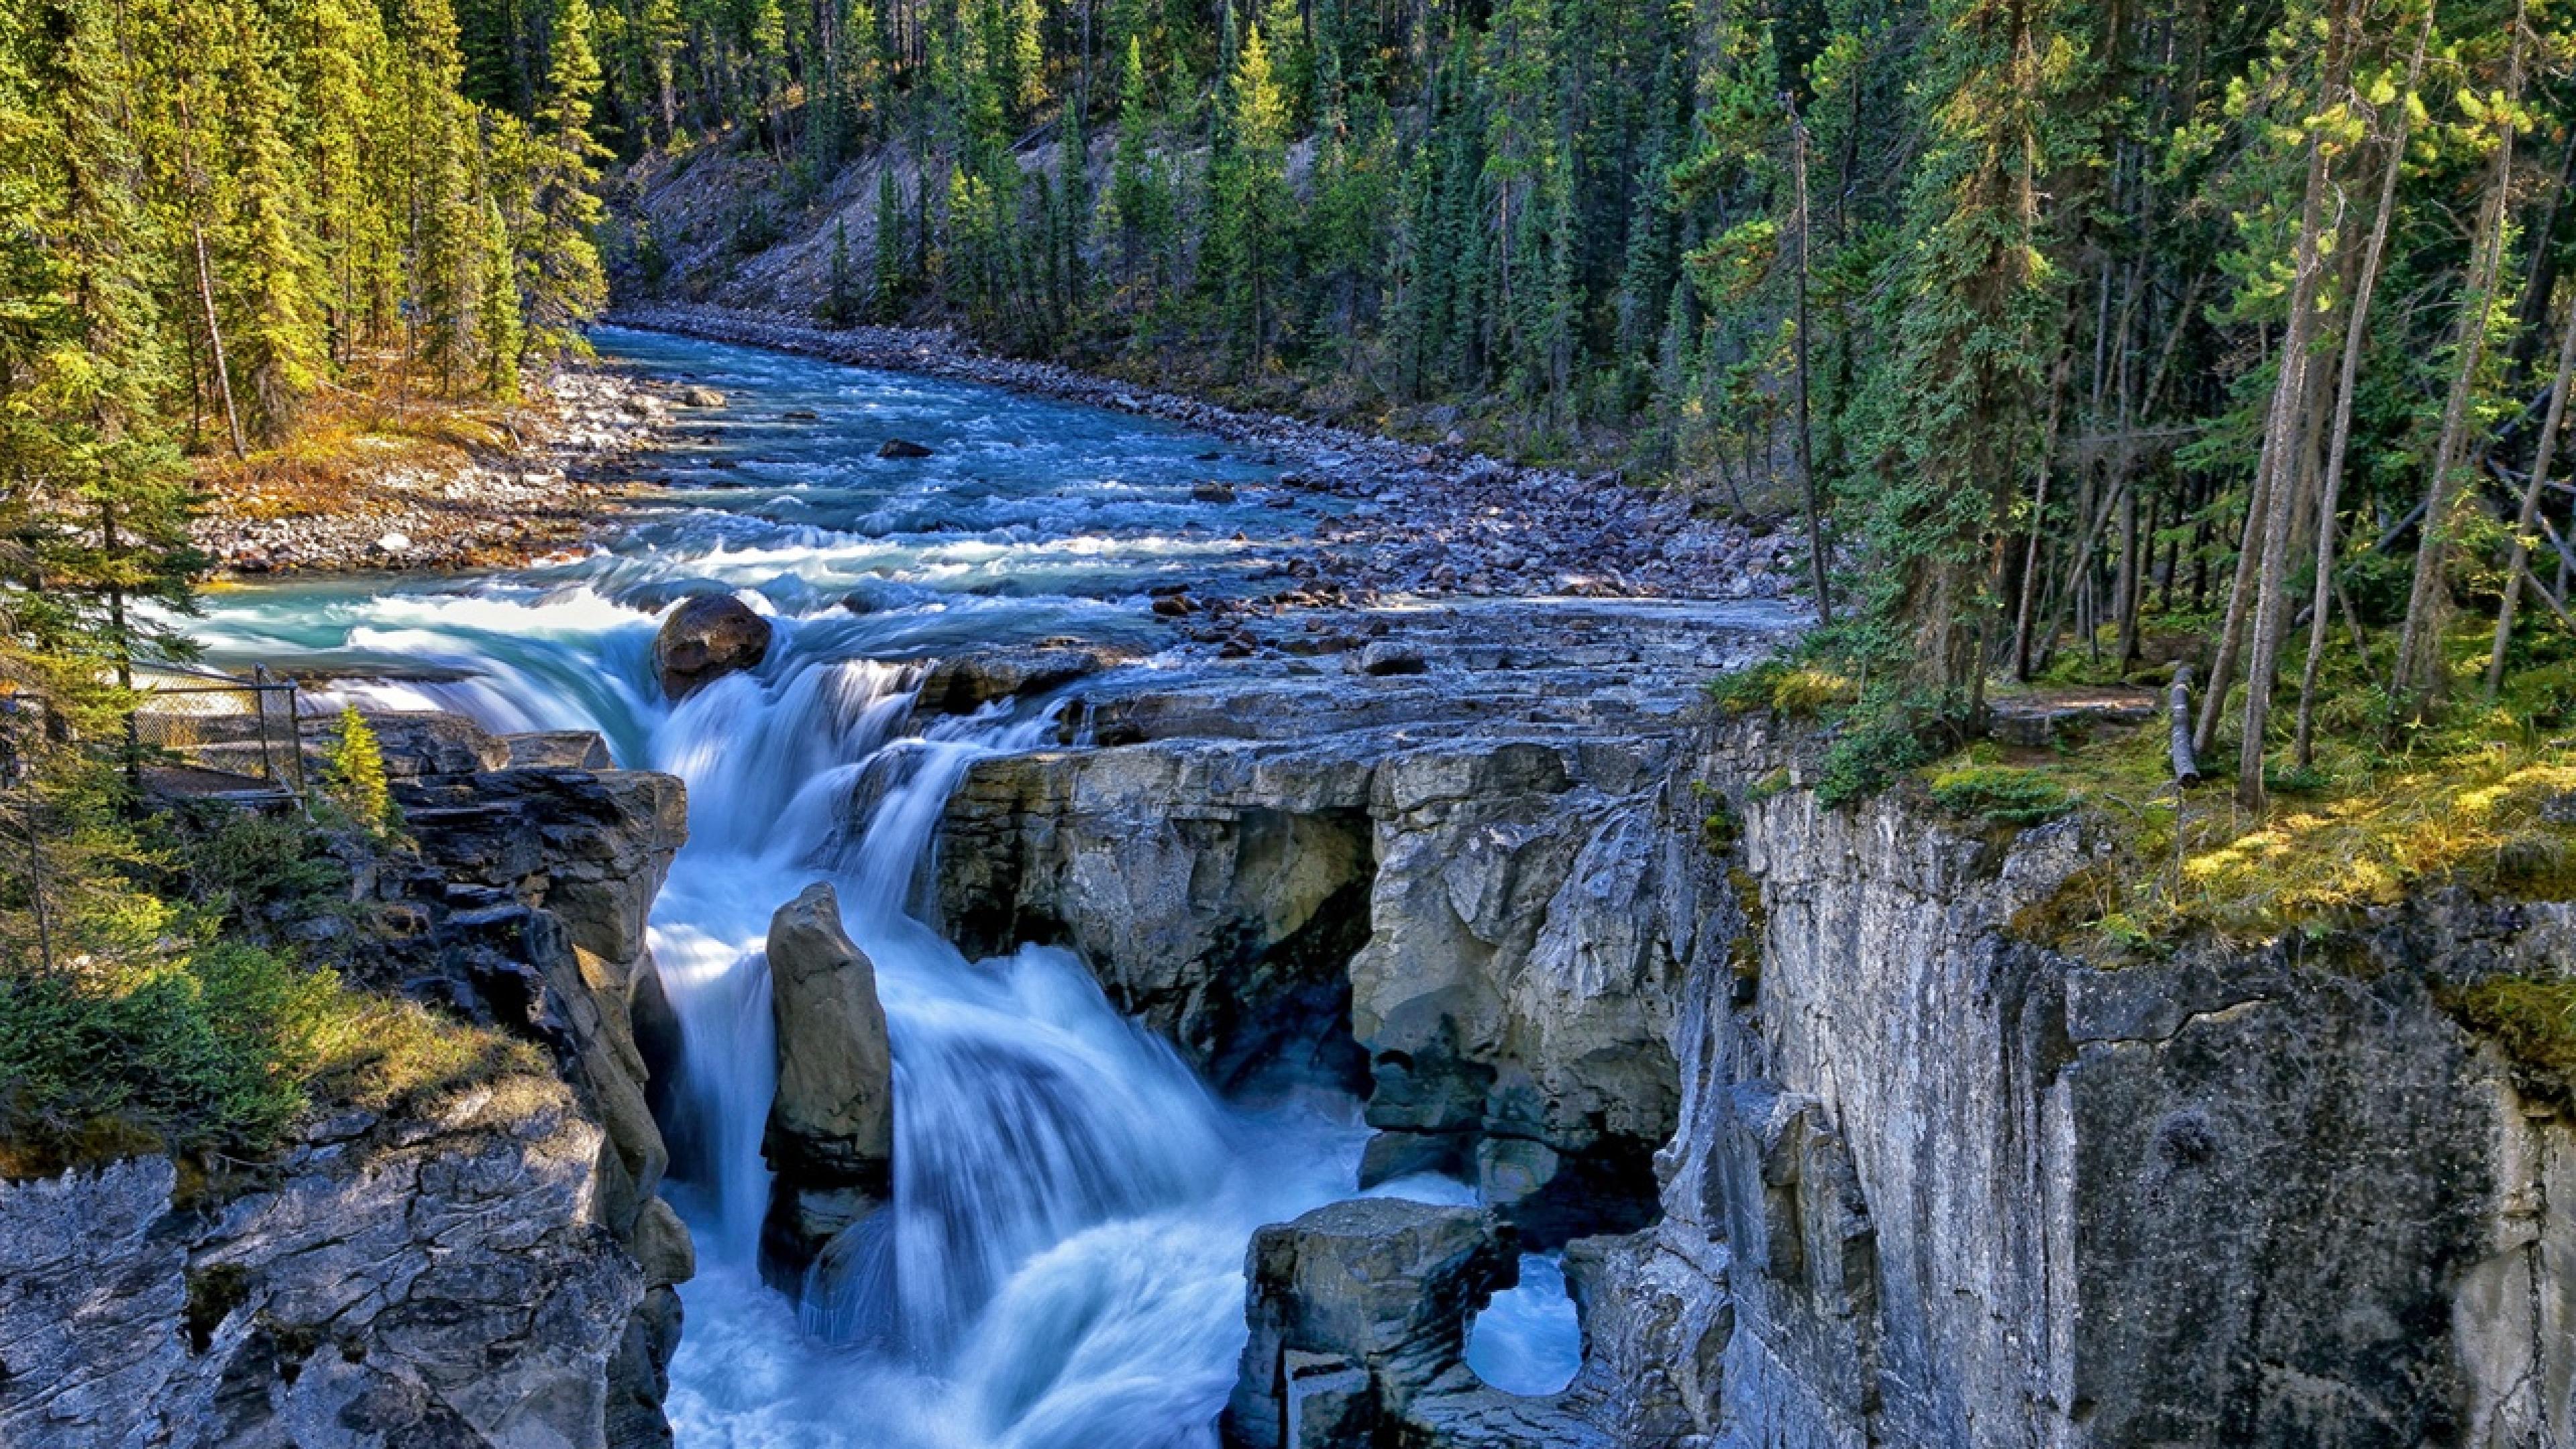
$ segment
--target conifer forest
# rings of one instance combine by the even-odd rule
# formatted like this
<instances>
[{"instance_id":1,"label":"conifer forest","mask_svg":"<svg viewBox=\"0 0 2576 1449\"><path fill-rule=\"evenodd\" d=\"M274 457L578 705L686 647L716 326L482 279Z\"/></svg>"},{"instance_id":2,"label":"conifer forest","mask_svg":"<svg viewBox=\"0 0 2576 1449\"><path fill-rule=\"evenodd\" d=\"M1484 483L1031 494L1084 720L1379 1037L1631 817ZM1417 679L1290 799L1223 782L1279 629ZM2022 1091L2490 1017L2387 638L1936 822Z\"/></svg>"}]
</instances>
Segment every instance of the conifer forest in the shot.
<instances>
[{"instance_id":1,"label":"conifer forest","mask_svg":"<svg viewBox=\"0 0 2576 1449\"><path fill-rule=\"evenodd\" d=\"M2576 0L0 0L0 1444L704 1445L1671 1449L1712 1444L2559 1446L2576 1412L2576 416Z\"/></svg>"}]
</instances>

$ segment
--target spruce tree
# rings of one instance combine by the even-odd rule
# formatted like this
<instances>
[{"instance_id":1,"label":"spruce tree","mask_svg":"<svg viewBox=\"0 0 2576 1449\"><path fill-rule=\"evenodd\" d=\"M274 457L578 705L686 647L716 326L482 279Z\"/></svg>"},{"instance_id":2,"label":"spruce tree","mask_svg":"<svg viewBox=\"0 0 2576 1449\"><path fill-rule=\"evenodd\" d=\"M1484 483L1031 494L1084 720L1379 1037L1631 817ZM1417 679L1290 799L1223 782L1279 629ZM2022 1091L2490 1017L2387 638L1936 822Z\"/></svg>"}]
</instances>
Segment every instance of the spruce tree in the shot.
<instances>
[{"instance_id":1,"label":"spruce tree","mask_svg":"<svg viewBox=\"0 0 2576 1449\"><path fill-rule=\"evenodd\" d=\"M229 108L236 140L234 188L238 201L229 274L242 321L232 330L241 356L253 430L266 441L279 441L290 429L302 404L319 383L326 358L326 339L321 308L322 278L305 214L301 171L285 139L288 103L271 70L268 40L256 11L244 4L239 19Z\"/></svg>"},{"instance_id":2,"label":"spruce tree","mask_svg":"<svg viewBox=\"0 0 2576 1449\"><path fill-rule=\"evenodd\" d=\"M536 229L528 245L522 272L532 350L544 356L587 350L578 329L605 304L608 288L593 234L604 209L595 191L598 175L596 162L610 154L591 137L592 106L602 80L589 40L591 13L586 0L563 0L557 14L544 104L536 116L532 170Z\"/></svg>"},{"instance_id":3,"label":"spruce tree","mask_svg":"<svg viewBox=\"0 0 2576 1449\"><path fill-rule=\"evenodd\" d=\"M1286 111L1258 25L1247 34L1226 87L1223 134L1227 143L1212 182L1214 268L1228 350L1242 373L1259 372L1269 361L1283 278L1291 203L1285 176Z\"/></svg>"}]
</instances>

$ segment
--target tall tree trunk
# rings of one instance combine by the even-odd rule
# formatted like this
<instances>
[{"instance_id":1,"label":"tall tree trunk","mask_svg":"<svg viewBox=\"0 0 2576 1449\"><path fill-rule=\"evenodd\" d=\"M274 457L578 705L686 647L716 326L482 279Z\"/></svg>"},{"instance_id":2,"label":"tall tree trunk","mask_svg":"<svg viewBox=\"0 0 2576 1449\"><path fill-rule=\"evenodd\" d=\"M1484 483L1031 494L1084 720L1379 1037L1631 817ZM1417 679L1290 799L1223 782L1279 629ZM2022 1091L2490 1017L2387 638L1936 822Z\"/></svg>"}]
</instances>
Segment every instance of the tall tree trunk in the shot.
<instances>
[{"instance_id":1,"label":"tall tree trunk","mask_svg":"<svg viewBox=\"0 0 2576 1449\"><path fill-rule=\"evenodd\" d=\"M1791 109L1793 171L1799 247L1796 299L1796 447L1804 494L1811 585L1820 625L1832 623L1826 548L1813 455L1809 383L1809 340L1810 217L1807 181L1807 129Z\"/></svg>"},{"instance_id":2,"label":"tall tree trunk","mask_svg":"<svg viewBox=\"0 0 2576 1449\"><path fill-rule=\"evenodd\" d=\"M2520 590L2518 584L2528 568L2528 541L2536 525L2540 500L2564 417L2571 377L2576 375L2576 303L2571 303L2561 342L2550 399L2520 503L2516 525L2510 545L2492 647L2483 687L2483 699L2491 705L2499 694Z\"/></svg>"},{"instance_id":3,"label":"tall tree trunk","mask_svg":"<svg viewBox=\"0 0 2576 1449\"><path fill-rule=\"evenodd\" d=\"M2302 676L2296 729L2296 762L2302 769L2312 764L2315 692L2328 631L2330 592L2334 585L2337 507L2349 446L2360 359L2366 347L2369 315L2383 262L2413 114L2407 103L2420 81L2435 9L2428 4L2410 61L2405 86L2394 106L2395 118L2377 208L2345 327L2334 419L2320 494L2310 636Z\"/></svg>"},{"instance_id":4,"label":"tall tree trunk","mask_svg":"<svg viewBox=\"0 0 2576 1449\"><path fill-rule=\"evenodd\" d=\"M2320 137L2311 136L2290 300L2271 421L2282 437L2272 453L2275 476L2267 502L2240 754L2237 789L2239 803L2253 810L2264 805L2263 767L2265 738L2286 615L2286 576L2299 490L2297 480L2307 475L2307 447L2291 443L2293 434L2306 434L2310 357L2314 336L2330 162ZM2339 12L2329 37L2318 107L2321 113L2338 106L2344 86L2349 12Z\"/></svg>"},{"instance_id":5,"label":"tall tree trunk","mask_svg":"<svg viewBox=\"0 0 2576 1449\"><path fill-rule=\"evenodd\" d=\"M231 448L237 459L246 457L245 437L239 418L217 317L208 252L202 225L192 221L191 229L198 288L219 396L225 414Z\"/></svg>"},{"instance_id":6,"label":"tall tree trunk","mask_svg":"<svg viewBox=\"0 0 2576 1449\"><path fill-rule=\"evenodd\" d=\"M2451 551L2457 476L2465 471L2477 375L2484 355L2489 310L2500 271L2516 132L2509 119L2502 127L2495 163L2481 210L2460 318L2459 365L2452 383L2425 498L2424 515L2407 610L2391 678L2391 697L2410 719L2422 720L2435 708L2448 683L2440 636L2450 610L2447 571ZM2506 92L2508 104L2518 104L2522 92L2527 0L2517 0L2510 39Z\"/></svg>"}]
</instances>

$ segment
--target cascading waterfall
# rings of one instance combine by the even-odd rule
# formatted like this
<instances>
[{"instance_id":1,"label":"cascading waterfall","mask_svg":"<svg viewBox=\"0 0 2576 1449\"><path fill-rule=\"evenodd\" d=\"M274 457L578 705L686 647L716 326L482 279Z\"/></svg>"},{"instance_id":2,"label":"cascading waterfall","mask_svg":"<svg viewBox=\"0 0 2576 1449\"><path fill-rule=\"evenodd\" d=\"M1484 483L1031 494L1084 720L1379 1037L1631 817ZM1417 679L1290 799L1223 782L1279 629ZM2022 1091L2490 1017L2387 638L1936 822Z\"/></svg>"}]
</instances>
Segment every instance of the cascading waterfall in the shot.
<instances>
[{"instance_id":1,"label":"cascading waterfall","mask_svg":"<svg viewBox=\"0 0 2576 1449\"><path fill-rule=\"evenodd\" d=\"M1074 957L1042 946L974 963L911 913L946 797L975 758L1053 737L1048 713L1005 709L905 734L920 664L873 662L1058 633L1134 637L1145 580L1185 565L1204 584L1224 561L1187 486L1209 472L1197 438L1099 415L732 349L621 335L612 344L666 369L722 365L736 395L744 473L787 446L742 401L850 413L866 424L800 445L813 478L791 494L705 494L694 509L641 521L615 552L547 573L369 588L337 585L221 595L199 631L219 658L307 661L347 677L336 692L384 706L453 709L500 730L594 728L625 766L673 771L689 784L691 835L654 910L651 947L684 1036L667 1193L691 1224L700 1254L667 1407L682 1445L948 1449L1176 1449L1210 1444L1243 1334L1243 1248L1253 1229L1350 1193L1363 1136L1352 1102L1325 1094L1243 1110L1214 1099L1167 1046L1119 1016ZM895 1056L896 1147L892 1203L835 1241L794 1302L761 1283L756 1258L769 1178L758 1148L776 1076L764 942L771 913L816 878L835 883L848 932L874 962ZM777 631L764 664L667 705L652 679L652 606L705 587L727 587L772 618ZM872 457L878 409L976 461L973 471L881 473ZM1571 1318L1561 1312L1506 1344L1570 1366ZM997 438L994 413L1039 409L1017 438ZM1246 508L1217 526L1277 529L1271 510Z\"/></svg>"}]
</instances>

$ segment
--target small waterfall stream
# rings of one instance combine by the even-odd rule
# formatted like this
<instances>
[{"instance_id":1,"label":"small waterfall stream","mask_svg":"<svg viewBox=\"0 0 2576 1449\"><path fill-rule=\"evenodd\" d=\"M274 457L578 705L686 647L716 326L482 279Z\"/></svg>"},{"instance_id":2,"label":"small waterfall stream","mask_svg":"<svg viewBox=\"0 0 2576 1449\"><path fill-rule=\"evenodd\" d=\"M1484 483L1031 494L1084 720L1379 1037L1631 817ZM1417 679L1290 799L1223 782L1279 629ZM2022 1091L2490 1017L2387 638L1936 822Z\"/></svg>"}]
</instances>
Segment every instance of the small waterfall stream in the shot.
<instances>
[{"instance_id":1,"label":"small waterfall stream","mask_svg":"<svg viewBox=\"0 0 2576 1449\"><path fill-rule=\"evenodd\" d=\"M661 371L715 371L736 394L734 453L808 468L793 491L681 494L685 510L641 520L617 547L576 565L479 579L305 585L221 594L198 631L217 659L303 660L341 676L338 693L387 706L458 710L498 730L581 728L600 731L623 766L669 770L688 781L691 835L654 910L651 947L683 1032L668 1195L690 1223L700 1252L667 1406L681 1445L899 1449L1175 1449L1210 1445L1243 1336L1242 1257L1252 1230L1351 1193L1363 1138L1355 1102L1326 1092L1243 1107L1216 1099L1168 1046L1121 1017L1069 953L1039 946L972 962L912 912L947 795L976 758L1052 738L1049 712L1026 705L907 732L920 658L944 649L1066 633L1154 642L1145 585L1175 574L1218 588L1247 548L1224 535L1280 527L1276 510L1192 505L1188 482L1212 472L1201 438L1073 409L721 347L622 334L610 345ZM758 1147L776 1075L764 942L771 912L816 879L834 882L850 936L873 960L893 1042L897 1139L892 1202L836 1243L795 1302L761 1283L755 1257L769 1178ZM703 587L728 587L772 617L777 632L764 664L666 705L648 661L657 601ZM1479 1361L1536 1363L1529 1387L1571 1368L1572 1318L1552 1294L1537 1318L1497 1309ZM969 462L905 474L872 457L886 410ZM771 428L779 407L847 418L821 439ZM1411 1188L1463 1200L1455 1184Z\"/></svg>"}]
</instances>

